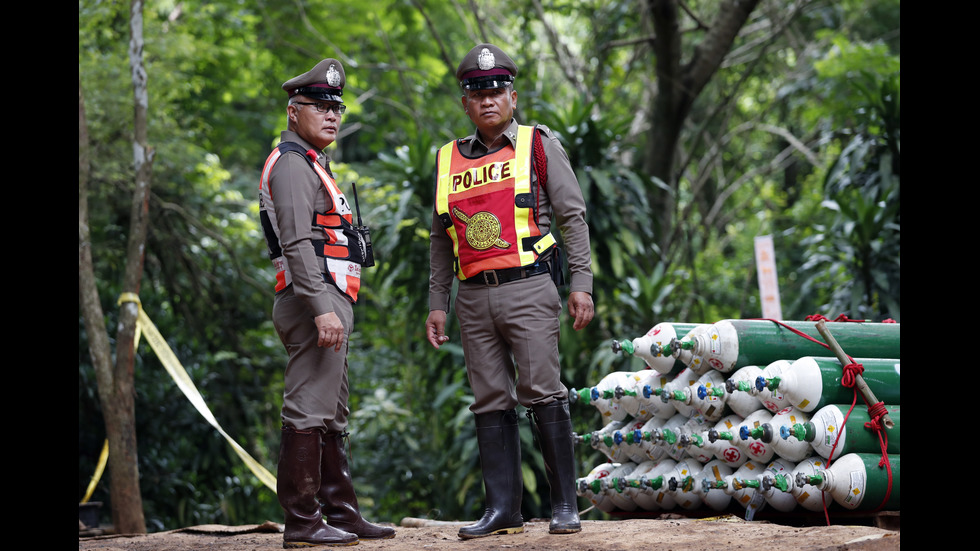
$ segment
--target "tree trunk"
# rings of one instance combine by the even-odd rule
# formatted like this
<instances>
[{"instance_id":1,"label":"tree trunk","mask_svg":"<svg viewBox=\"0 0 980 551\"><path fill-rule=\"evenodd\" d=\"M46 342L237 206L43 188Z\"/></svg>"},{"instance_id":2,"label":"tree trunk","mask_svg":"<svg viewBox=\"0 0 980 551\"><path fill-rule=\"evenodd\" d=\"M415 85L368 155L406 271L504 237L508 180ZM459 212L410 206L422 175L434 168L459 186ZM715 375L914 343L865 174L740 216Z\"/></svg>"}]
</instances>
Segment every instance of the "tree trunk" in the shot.
<instances>
[{"instance_id":1,"label":"tree trunk","mask_svg":"<svg viewBox=\"0 0 980 551\"><path fill-rule=\"evenodd\" d=\"M673 221L678 180L674 168L677 149L684 124L697 97L720 66L745 22L760 0L724 0L718 10L718 16L695 49L691 60L684 64L681 58L683 50L680 23L680 9L678 0L648 0L655 33L654 48L657 92L654 96L649 136L643 169L646 173L663 181L674 193L668 194L658 187L649 191L652 219L660 222L661 240L669 236ZM661 251L669 250L669 243L660 242Z\"/></svg>"},{"instance_id":2,"label":"tree trunk","mask_svg":"<svg viewBox=\"0 0 980 551\"><path fill-rule=\"evenodd\" d=\"M147 533L140 490L135 417L134 365L135 361L135 331L139 308L131 299L121 300L115 364L111 358L111 348L96 285L88 224L87 186L89 173L89 143L82 89L79 80L79 300L90 348L109 447L108 465L112 521L116 532L131 534ZM146 75L143 65L142 0L132 0L130 17L130 62L134 88L134 146L135 180L123 291L133 297L138 297L143 272L144 252L148 221L148 207L152 150L146 146L147 122L147 104Z\"/></svg>"}]
</instances>

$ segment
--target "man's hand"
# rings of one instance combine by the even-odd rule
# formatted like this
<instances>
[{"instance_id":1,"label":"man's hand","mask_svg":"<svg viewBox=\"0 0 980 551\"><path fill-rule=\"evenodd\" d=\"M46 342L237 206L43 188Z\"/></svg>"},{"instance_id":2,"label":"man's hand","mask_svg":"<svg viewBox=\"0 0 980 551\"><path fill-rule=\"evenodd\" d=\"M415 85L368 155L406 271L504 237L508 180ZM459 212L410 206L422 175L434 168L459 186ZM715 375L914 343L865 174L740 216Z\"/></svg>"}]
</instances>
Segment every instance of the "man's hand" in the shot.
<instances>
[{"instance_id":1,"label":"man's hand","mask_svg":"<svg viewBox=\"0 0 980 551\"><path fill-rule=\"evenodd\" d=\"M426 335L429 342L434 348L439 349L440 345L448 341L449 337L445 335L446 312L442 310L431 310L426 321Z\"/></svg>"},{"instance_id":2,"label":"man's hand","mask_svg":"<svg viewBox=\"0 0 980 551\"><path fill-rule=\"evenodd\" d=\"M594 316L594 305L590 293L579 291L570 293L568 300L568 306L569 314L574 318L573 329L577 331L585 327L590 323Z\"/></svg>"},{"instance_id":3,"label":"man's hand","mask_svg":"<svg viewBox=\"0 0 980 551\"><path fill-rule=\"evenodd\" d=\"M345 331L342 323L337 315L333 312L328 312L315 317L314 322L318 331L317 347L328 347L333 346L336 351L340 351L344 342Z\"/></svg>"}]
</instances>

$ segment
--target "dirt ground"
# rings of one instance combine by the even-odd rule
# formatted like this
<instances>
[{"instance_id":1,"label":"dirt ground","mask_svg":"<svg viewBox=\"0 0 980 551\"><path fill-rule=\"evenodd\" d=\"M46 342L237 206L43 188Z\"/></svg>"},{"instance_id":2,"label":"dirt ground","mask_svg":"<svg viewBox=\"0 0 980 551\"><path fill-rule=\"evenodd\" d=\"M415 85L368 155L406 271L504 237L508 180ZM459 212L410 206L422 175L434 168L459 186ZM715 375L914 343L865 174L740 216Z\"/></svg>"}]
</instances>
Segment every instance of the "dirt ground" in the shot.
<instances>
[{"instance_id":1,"label":"dirt ground","mask_svg":"<svg viewBox=\"0 0 980 551\"><path fill-rule=\"evenodd\" d=\"M508 551L512 550L557 551L714 551L730 549L756 549L768 551L900 551L900 529L895 518L883 529L872 523L840 524L796 526L764 520L747 521L735 515L700 518L686 518L668 515L655 518L600 520L582 520L583 531L569 535L550 535L547 520L527 522L522 534L489 537L463 541L457 537L458 527L464 523L422 521L415 519L405 519L396 527L396 536L392 539L376 541L363 540L349 548L364 551ZM199 526L144 535L86 535L80 530L78 550L121 551L253 551L282 548L282 524L268 522L260 525L230 527L215 525Z\"/></svg>"}]
</instances>

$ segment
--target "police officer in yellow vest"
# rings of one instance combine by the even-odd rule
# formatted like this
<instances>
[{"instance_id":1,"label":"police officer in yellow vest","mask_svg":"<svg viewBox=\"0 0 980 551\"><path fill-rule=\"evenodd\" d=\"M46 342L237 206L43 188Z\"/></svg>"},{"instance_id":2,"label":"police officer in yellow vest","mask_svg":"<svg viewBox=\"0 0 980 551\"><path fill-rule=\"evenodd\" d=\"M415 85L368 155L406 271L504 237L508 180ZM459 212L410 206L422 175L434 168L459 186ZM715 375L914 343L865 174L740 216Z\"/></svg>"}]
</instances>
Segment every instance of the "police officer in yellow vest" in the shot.
<instances>
[{"instance_id":1,"label":"police officer in yellow vest","mask_svg":"<svg viewBox=\"0 0 980 551\"><path fill-rule=\"evenodd\" d=\"M520 125L514 118L518 95L512 86L518 71L514 61L496 45L480 44L469 51L457 68L456 76L462 89L462 108L477 128L473 135L447 143L438 153L435 205L430 236L430 312L426 322L427 340L436 348L447 341L445 326L454 276L460 282L454 306L458 318L468 378L475 398L470 409L474 414L486 499L486 510L479 522L460 528L459 537L465 539L524 531L520 504L523 492L517 405L525 405L541 447L551 491L551 533L573 533L581 530L575 488L575 462L566 386L561 382L558 352L559 321L562 305L557 286L564 273L552 227L560 228L568 261L569 281L568 309L575 331L584 328L594 316L589 233L585 222L586 204L563 147L547 127Z\"/></svg>"},{"instance_id":2,"label":"police officer in yellow vest","mask_svg":"<svg viewBox=\"0 0 980 551\"><path fill-rule=\"evenodd\" d=\"M365 243L354 227L350 205L334 179L324 149L337 139L345 107L342 96L346 80L344 67L336 58L319 61L312 69L282 84L288 96L287 129L265 162L260 181L260 217L276 276L273 323L289 357L285 370L281 438L276 491L285 516L284 548L354 544L361 539L381 539L395 536L394 528L372 525L361 516L344 448L348 414L348 340L353 324L353 305L357 300L362 265L368 260Z\"/></svg>"}]
</instances>

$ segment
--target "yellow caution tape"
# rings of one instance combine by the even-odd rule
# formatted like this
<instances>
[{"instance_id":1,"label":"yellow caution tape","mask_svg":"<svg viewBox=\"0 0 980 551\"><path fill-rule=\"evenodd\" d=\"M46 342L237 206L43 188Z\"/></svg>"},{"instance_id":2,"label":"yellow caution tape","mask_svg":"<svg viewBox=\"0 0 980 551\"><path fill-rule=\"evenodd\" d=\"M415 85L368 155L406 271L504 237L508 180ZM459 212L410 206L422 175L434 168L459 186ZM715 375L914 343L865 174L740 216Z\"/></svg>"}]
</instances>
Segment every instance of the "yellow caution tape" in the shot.
<instances>
[{"instance_id":1,"label":"yellow caution tape","mask_svg":"<svg viewBox=\"0 0 980 551\"><path fill-rule=\"evenodd\" d=\"M131 302L135 303L139 309L135 344L138 345L141 332L145 334L146 339L167 371L180 389L200 413L228 442L236 453L256 476L262 482L274 492L276 492L277 482L275 477L258 462L254 459L235 441L227 434L214 417L200 393L163 337L142 308L138 296L132 293L123 293L120 297L118 303Z\"/></svg>"},{"instance_id":2,"label":"yellow caution tape","mask_svg":"<svg viewBox=\"0 0 980 551\"><path fill-rule=\"evenodd\" d=\"M79 503L87 503L91 497L104 471L107 462L108 454L108 439L106 439L103 446L96 469L89 484L85 495Z\"/></svg>"}]
</instances>

